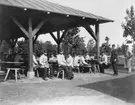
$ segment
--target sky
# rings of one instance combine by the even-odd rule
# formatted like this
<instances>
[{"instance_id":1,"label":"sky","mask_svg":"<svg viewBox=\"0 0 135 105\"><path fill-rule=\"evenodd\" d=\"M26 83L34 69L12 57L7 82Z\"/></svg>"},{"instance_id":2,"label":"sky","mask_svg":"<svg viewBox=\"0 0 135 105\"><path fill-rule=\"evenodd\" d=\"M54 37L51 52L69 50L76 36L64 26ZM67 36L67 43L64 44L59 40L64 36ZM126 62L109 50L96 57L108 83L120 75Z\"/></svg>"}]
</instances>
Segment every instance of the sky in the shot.
<instances>
[{"instance_id":1,"label":"sky","mask_svg":"<svg viewBox=\"0 0 135 105\"><path fill-rule=\"evenodd\" d=\"M132 4L135 8L135 0L48 0L48 1L60 4L61 5L70 7L76 9L82 10L82 11L91 13L96 15L101 16L114 20L114 22L104 23L105 24L100 24L100 46L104 41L105 43L105 38L107 35L110 39L110 44L122 45L125 41L127 39L123 38L123 31L121 25L121 24L124 20L124 18L126 15L126 9L129 9L131 6ZM81 28L80 29L80 37L84 37L85 43L86 44L88 43L88 39L89 41L92 37L90 35L85 29ZM39 40L44 41L48 41L46 40L53 42L51 43L55 43L51 36L48 34L46 35L41 35L39 38Z\"/></svg>"}]
</instances>

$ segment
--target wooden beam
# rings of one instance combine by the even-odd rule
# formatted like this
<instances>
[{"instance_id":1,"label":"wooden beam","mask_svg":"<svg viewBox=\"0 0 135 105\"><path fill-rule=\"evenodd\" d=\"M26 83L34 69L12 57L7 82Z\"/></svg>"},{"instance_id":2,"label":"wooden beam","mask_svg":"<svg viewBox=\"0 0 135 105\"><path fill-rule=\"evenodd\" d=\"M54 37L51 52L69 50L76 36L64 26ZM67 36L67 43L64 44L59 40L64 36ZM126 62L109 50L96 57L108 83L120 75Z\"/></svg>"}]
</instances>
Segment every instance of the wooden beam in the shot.
<instances>
[{"instance_id":1,"label":"wooden beam","mask_svg":"<svg viewBox=\"0 0 135 105\"><path fill-rule=\"evenodd\" d=\"M97 38L94 32L90 26L88 25L84 25L83 27L87 30L89 34L93 37L96 42L97 40Z\"/></svg>"},{"instance_id":2,"label":"wooden beam","mask_svg":"<svg viewBox=\"0 0 135 105\"><path fill-rule=\"evenodd\" d=\"M58 43L57 46L57 53L60 54L60 43Z\"/></svg>"},{"instance_id":3,"label":"wooden beam","mask_svg":"<svg viewBox=\"0 0 135 105\"><path fill-rule=\"evenodd\" d=\"M67 28L66 30L63 31L65 32L63 32L61 37L60 40L61 43L66 34L68 30Z\"/></svg>"},{"instance_id":4,"label":"wooden beam","mask_svg":"<svg viewBox=\"0 0 135 105\"><path fill-rule=\"evenodd\" d=\"M60 40L60 31L57 31L57 39Z\"/></svg>"},{"instance_id":5,"label":"wooden beam","mask_svg":"<svg viewBox=\"0 0 135 105\"><path fill-rule=\"evenodd\" d=\"M12 17L11 17L13 21L20 29L26 36L26 37L30 38L29 37L28 33L23 26L18 22L16 18Z\"/></svg>"},{"instance_id":6,"label":"wooden beam","mask_svg":"<svg viewBox=\"0 0 135 105\"><path fill-rule=\"evenodd\" d=\"M97 57L97 60L99 60L100 56L100 49L99 45L100 41L99 34L99 24L97 22L95 25L95 31L97 38L96 46L97 48L97 55L96 53Z\"/></svg>"},{"instance_id":7,"label":"wooden beam","mask_svg":"<svg viewBox=\"0 0 135 105\"><path fill-rule=\"evenodd\" d=\"M58 41L54 34L51 32L50 33L50 34L53 38L58 45Z\"/></svg>"},{"instance_id":8,"label":"wooden beam","mask_svg":"<svg viewBox=\"0 0 135 105\"><path fill-rule=\"evenodd\" d=\"M48 19L45 19L41 21L33 31L33 33L32 31L33 36L38 32L45 23L46 21L47 23Z\"/></svg>"},{"instance_id":9,"label":"wooden beam","mask_svg":"<svg viewBox=\"0 0 135 105\"><path fill-rule=\"evenodd\" d=\"M35 40L34 38L33 45L35 43L39 35L36 35Z\"/></svg>"}]
</instances>

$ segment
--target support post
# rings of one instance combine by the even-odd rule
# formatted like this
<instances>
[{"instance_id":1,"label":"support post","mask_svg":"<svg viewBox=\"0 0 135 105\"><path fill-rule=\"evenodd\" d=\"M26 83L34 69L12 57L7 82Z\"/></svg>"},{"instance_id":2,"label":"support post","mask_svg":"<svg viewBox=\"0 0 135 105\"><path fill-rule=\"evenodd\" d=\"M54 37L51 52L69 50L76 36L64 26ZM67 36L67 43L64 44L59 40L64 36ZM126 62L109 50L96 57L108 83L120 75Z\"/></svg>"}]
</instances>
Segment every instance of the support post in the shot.
<instances>
[{"instance_id":1,"label":"support post","mask_svg":"<svg viewBox=\"0 0 135 105\"><path fill-rule=\"evenodd\" d=\"M57 52L59 55L60 51L60 43L57 43Z\"/></svg>"},{"instance_id":2,"label":"support post","mask_svg":"<svg viewBox=\"0 0 135 105\"><path fill-rule=\"evenodd\" d=\"M32 28L32 21L30 17L28 20L29 30L28 28L29 40L29 45L28 43L29 48L28 57L29 57L28 64L28 68L27 77L30 79L34 78L33 64L33 41Z\"/></svg>"},{"instance_id":3,"label":"support post","mask_svg":"<svg viewBox=\"0 0 135 105\"><path fill-rule=\"evenodd\" d=\"M57 31L57 43L58 41L57 46L58 44L57 48L57 52L59 55L60 51L60 42L61 44L60 39L60 31Z\"/></svg>"},{"instance_id":4,"label":"support post","mask_svg":"<svg viewBox=\"0 0 135 105\"><path fill-rule=\"evenodd\" d=\"M96 23L95 26L95 31L97 38L96 46L97 50L96 57L98 61L100 57L100 49L99 44L100 40L99 35L99 23Z\"/></svg>"}]
</instances>

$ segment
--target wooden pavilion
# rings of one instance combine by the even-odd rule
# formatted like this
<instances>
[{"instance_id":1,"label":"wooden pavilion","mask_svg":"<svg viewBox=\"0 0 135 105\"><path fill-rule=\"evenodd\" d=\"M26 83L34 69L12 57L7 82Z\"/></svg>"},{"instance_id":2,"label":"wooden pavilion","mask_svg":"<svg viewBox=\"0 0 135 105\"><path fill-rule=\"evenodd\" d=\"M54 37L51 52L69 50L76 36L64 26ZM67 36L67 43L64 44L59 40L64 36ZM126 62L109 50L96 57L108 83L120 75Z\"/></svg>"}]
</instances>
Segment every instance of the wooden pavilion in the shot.
<instances>
[{"instance_id":1,"label":"wooden pavilion","mask_svg":"<svg viewBox=\"0 0 135 105\"><path fill-rule=\"evenodd\" d=\"M45 33L50 33L50 34L56 42L58 46L58 52L59 50L60 44L66 34L67 30L74 27L79 27L81 26L85 28L92 37L96 40L97 50L97 56L99 57L100 52L99 49L99 24L110 22L114 21L103 17L94 15L95 14L87 13L82 11L67 7L54 3L44 0L0 0L0 40L4 40L15 39L22 37L23 37L29 40L29 57L28 66L28 77L32 79L33 69L33 44L36 40L40 34ZM94 31L91 27L92 24L95 28L95 30ZM57 32L57 36L56 38L53 32ZM62 35L60 35L60 31L63 31Z\"/></svg>"}]
</instances>

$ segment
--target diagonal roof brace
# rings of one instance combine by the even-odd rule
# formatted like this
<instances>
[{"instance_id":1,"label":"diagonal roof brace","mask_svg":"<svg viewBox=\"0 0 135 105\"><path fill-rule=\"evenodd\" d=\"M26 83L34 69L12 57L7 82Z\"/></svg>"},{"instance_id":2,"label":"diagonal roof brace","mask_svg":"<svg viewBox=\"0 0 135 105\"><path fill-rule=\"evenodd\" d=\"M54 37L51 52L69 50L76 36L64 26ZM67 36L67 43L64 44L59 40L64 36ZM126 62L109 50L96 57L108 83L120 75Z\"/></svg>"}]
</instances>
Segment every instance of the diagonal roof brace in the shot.
<instances>
[{"instance_id":1,"label":"diagonal roof brace","mask_svg":"<svg viewBox=\"0 0 135 105\"><path fill-rule=\"evenodd\" d=\"M94 32L91 27L87 24L83 25L83 26L94 39L96 42L97 40L97 38Z\"/></svg>"}]
</instances>

